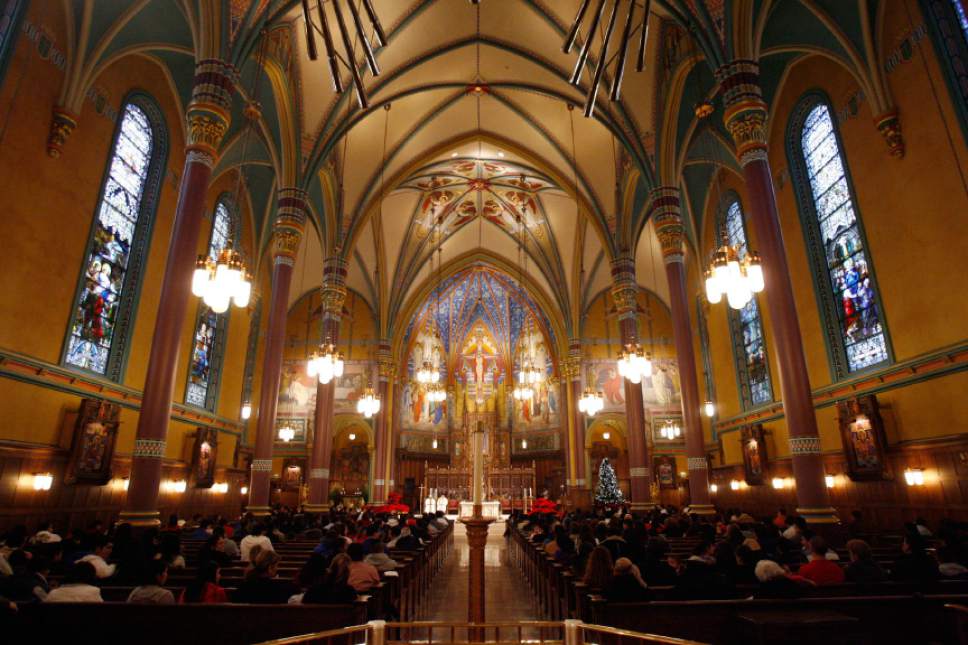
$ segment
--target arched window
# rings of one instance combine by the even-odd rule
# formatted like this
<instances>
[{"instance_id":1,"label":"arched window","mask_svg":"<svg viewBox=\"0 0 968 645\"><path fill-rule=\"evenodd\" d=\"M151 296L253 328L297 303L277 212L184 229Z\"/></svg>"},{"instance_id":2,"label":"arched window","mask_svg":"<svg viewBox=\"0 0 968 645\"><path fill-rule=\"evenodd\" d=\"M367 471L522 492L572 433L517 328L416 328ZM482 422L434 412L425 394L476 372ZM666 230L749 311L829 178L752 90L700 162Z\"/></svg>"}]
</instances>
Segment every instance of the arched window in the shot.
<instances>
[{"instance_id":1,"label":"arched window","mask_svg":"<svg viewBox=\"0 0 968 645\"><path fill-rule=\"evenodd\" d=\"M921 0L921 7L926 19L938 59L951 93L953 102L961 124L963 134L968 140L968 15L962 0ZM923 34L922 27L916 29L908 39L917 43ZM918 42L917 47L923 46Z\"/></svg>"},{"instance_id":2,"label":"arched window","mask_svg":"<svg viewBox=\"0 0 968 645\"><path fill-rule=\"evenodd\" d=\"M229 316L229 311L218 315L203 303L200 304L193 338L185 400L186 404L214 411L216 403ZM234 214L234 210L225 196L216 201L208 247L208 257L216 259L220 251L229 243L237 229Z\"/></svg>"},{"instance_id":3,"label":"arched window","mask_svg":"<svg viewBox=\"0 0 968 645\"><path fill-rule=\"evenodd\" d=\"M122 377L129 333L133 325L134 311L167 154L167 133L160 110L150 97L133 93L123 105L93 226L77 291L63 356L64 364L118 380Z\"/></svg>"},{"instance_id":4,"label":"arched window","mask_svg":"<svg viewBox=\"0 0 968 645\"><path fill-rule=\"evenodd\" d=\"M811 261L834 375L838 379L890 360L890 352L873 270L862 229L837 130L827 100L813 93L802 100L795 112L788 131L789 150L804 232Z\"/></svg>"},{"instance_id":5,"label":"arched window","mask_svg":"<svg viewBox=\"0 0 968 645\"><path fill-rule=\"evenodd\" d=\"M768 364L762 320L757 300L754 296L744 308L738 311L728 306L728 316L741 399L744 409L762 405L773 400L773 396ZM748 252L744 215L738 199L731 195L725 203L725 208L721 211L720 230L722 236L730 246L737 247L740 258Z\"/></svg>"}]
</instances>

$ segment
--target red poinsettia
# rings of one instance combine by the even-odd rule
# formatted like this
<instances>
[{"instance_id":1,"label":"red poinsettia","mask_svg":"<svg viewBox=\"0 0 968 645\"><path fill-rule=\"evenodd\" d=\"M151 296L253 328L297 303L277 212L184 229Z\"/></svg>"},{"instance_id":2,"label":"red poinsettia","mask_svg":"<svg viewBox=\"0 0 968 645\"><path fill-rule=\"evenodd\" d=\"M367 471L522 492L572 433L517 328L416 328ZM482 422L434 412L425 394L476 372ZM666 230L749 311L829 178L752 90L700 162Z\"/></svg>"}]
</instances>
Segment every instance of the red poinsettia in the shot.
<instances>
[{"instance_id":1,"label":"red poinsettia","mask_svg":"<svg viewBox=\"0 0 968 645\"><path fill-rule=\"evenodd\" d=\"M388 500L386 504L372 507L372 510L377 513L409 513L409 506L402 503L402 495L396 491L388 494Z\"/></svg>"},{"instance_id":2,"label":"red poinsettia","mask_svg":"<svg viewBox=\"0 0 968 645\"><path fill-rule=\"evenodd\" d=\"M532 508L532 512L543 514L554 514L558 512L558 504L546 498L538 498L533 501Z\"/></svg>"}]
</instances>

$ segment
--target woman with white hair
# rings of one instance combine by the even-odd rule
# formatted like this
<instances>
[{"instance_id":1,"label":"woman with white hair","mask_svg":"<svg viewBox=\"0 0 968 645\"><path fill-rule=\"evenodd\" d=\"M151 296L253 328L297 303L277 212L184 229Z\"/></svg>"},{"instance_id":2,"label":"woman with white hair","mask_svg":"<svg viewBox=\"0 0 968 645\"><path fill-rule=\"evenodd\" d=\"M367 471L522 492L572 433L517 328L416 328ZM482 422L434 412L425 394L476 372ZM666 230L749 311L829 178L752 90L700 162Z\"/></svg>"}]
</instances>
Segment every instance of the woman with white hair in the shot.
<instances>
[{"instance_id":1,"label":"woman with white hair","mask_svg":"<svg viewBox=\"0 0 968 645\"><path fill-rule=\"evenodd\" d=\"M792 575L782 566L771 560L761 560L756 564L754 572L759 584L759 588L755 594L756 598L794 598L802 596L809 587L813 586L810 581L798 576Z\"/></svg>"}]
</instances>

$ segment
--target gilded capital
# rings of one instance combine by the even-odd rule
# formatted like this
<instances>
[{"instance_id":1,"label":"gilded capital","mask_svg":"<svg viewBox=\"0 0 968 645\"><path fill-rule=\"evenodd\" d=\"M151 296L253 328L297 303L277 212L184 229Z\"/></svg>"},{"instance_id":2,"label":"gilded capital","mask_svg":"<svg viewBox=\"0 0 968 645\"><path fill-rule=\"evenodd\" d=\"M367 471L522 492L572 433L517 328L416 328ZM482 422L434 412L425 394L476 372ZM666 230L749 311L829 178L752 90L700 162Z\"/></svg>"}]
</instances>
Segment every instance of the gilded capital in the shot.
<instances>
[{"instance_id":1,"label":"gilded capital","mask_svg":"<svg viewBox=\"0 0 968 645\"><path fill-rule=\"evenodd\" d=\"M59 158L63 150L65 143L77 125L77 116L64 108L60 107L54 107L47 144L47 152L50 157L55 158Z\"/></svg>"},{"instance_id":2,"label":"gilded capital","mask_svg":"<svg viewBox=\"0 0 968 645\"><path fill-rule=\"evenodd\" d=\"M294 264L300 242L305 228L306 214L308 210L306 191L296 188L280 188L277 193L277 203L276 218L273 225L273 258L275 263L282 263L290 266Z\"/></svg>"},{"instance_id":3,"label":"gilded capital","mask_svg":"<svg viewBox=\"0 0 968 645\"><path fill-rule=\"evenodd\" d=\"M898 158L902 158L905 153L905 144L902 133L900 121L897 111L893 111L880 116L875 119L875 125L887 144L890 154Z\"/></svg>"},{"instance_id":4,"label":"gilded capital","mask_svg":"<svg viewBox=\"0 0 968 645\"><path fill-rule=\"evenodd\" d=\"M743 166L753 161L766 159L768 108L763 100L759 77L759 68L757 62L746 60L738 60L727 64L717 70L716 75L719 83L725 109L724 122L734 141L738 159Z\"/></svg>"},{"instance_id":5,"label":"gilded capital","mask_svg":"<svg viewBox=\"0 0 968 645\"><path fill-rule=\"evenodd\" d=\"M330 319L339 320L347 292L345 284L347 273L347 260L337 255L328 257L324 264L324 271L321 292L322 308L324 320Z\"/></svg>"},{"instance_id":6,"label":"gilded capital","mask_svg":"<svg viewBox=\"0 0 968 645\"><path fill-rule=\"evenodd\" d=\"M622 253L614 258L611 265L612 280L613 284L611 293L621 319L634 315L638 308L637 297L639 289L635 279L635 268L634 259L629 253Z\"/></svg>"},{"instance_id":7,"label":"gilded capital","mask_svg":"<svg viewBox=\"0 0 968 645\"><path fill-rule=\"evenodd\" d=\"M187 108L188 142L187 151L197 151L214 159L231 122L230 111L236 76L234 68L229 64L217 59L206 59L196 65L193 86L192 99Z\"/></svg>"},{"instance_id":8,"label":"gilded capital","mask_svg":"<svg viewBox=\"0 0 968 645\"><path fill-rule=\"evenodd\" d=\"M685 235L681 212L679 193L678 189L671 187L659 187L650 194L650 216L653 220L657 236L659 240L663 256L666 263L675 262L682 262L684 258L684 243Z\"/></svg>"}]
</instances>

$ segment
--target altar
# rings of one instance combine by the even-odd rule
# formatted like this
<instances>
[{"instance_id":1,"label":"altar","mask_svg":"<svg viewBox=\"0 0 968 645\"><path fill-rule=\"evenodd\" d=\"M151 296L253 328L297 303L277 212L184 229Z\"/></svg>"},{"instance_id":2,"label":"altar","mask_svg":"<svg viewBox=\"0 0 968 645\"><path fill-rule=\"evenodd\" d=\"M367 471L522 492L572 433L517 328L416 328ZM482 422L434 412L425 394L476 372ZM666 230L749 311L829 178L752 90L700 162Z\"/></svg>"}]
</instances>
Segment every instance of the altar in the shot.
<instances>
[{"instance_id":1,"label":"altar","mask_svg":"<svg viewBox=\"0 0 968 645\"><path fill-rule=\"evenodd\" d=\"M497 521L501 520L501 503L498 501L485 501L481 503L482 509L482 518L489 519ZM459 507L459 519L466 519L473 517L474 503L471 501L461 501Z\"/></svg>"}]
</instances>

